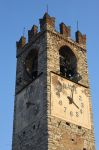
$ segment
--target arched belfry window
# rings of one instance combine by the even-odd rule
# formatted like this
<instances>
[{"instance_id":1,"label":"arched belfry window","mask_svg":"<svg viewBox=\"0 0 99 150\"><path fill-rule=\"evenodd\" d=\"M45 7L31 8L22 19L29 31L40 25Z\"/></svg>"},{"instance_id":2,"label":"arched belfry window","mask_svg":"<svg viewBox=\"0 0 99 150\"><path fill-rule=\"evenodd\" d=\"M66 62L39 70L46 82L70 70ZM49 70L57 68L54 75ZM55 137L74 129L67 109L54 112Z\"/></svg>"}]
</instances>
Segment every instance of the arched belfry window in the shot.
<instances>
[{"instance_id":1,"label":"arched belfry window","mask_svg":"<svg viewBox=\"0 0 99 150\"><path fill-rule=\"evenodd\" d=\"M31 79L35 79L37 77L38 73L38 50L36 49L34 49L30 51L26 58L25 63L25 67L27 74Z\"/></svg>"},{"instance_id":2,"label":"arched belfry window","mask_svg":"<svg viewBox=\"0 0 99 150\"><path fill-rule=\"evenodd\" d=\"M60 59L60 74L68 78L73 79L73 78L77 72L77 59L75 55L72 50L68 47L66 46L62 46L64 47L61 47L59 51Z\"/></svg>"}]
</instances>

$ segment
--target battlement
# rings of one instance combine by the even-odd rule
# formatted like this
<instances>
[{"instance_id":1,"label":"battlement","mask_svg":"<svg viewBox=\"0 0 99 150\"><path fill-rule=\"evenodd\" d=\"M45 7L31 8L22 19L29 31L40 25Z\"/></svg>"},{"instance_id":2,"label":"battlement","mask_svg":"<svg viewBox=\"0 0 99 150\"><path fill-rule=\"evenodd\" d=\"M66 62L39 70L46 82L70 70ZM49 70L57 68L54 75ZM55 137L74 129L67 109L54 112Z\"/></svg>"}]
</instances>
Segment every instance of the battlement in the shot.
<instances>
[{"instance_id":1,"label":"battlement","mask_svg":"<svg viewBox=\"0 0 99 150\"><path fill-rule=\"evenodd\" d=\"M22 36L19 41L16 42L16 45L17 49L20 49L24 47L26 43L26 37Z\"/></svg>"},{"instance_id":2,"label":"battlement","mask_svg":"<svg viewBox=\"0 0 99 150\"><path fill-rule=\"evenodd\" d=\"M31 30L28 31L28 43L31 43L35 38L38 34L48 30L53 32L57 34L57 33L64 36L64 37L68 39L68 38L72 40L71 37L71 29L69 25L68 27L65 23L61 22L63 23L60 23L60 31L58 32L56 31L55 26L55 17L51 17L48 13L45 13L43 17L44 18L39 19L40 27L40 31L38 31L38 26L34 25L33 26L31 29ZM80 45L84 47L86 47L86 35L81 33L82 32L78 31L75 34L75 38L77 39L73 40L74 42L79 44ZM24 47L26 43L26 39L23 35L20 40L17 43L16 41L16 45L17 49L20 49Z\"/></svg>"},{"instance_id":3,"label":"battlement","mask_svg":"<svg viewBox=\"0 0 99 150\"><path fill-rule=\"evenodd\" d=\"M45 14L42 19L39 19L40 25L40 31L42 31L48 29L48 25L51 29L55 29L55 18L54 17L50 17L48 13L45 13Z\"/></svg>"},{"instance_id":4,"label":"battlement","mask_svg":"<svg viewBox=\"0 0 99 150\"><path fill-rule=\"evenodd\" d=\"M80 44L86 45L86 35L81 33L82 32L78 31L76 33L76 42Z\"/></svg>"},{"instance_id":5,"label":"battlement","mask_svg":"<svg viewBox=\"0 0 99 150\"><path fill-rule=\"evenodd\" d=\"M67 26L63 23L61 23L60 26L60 34L62 34L67 37L70 37L71 35L71 31L69 26Z\"/></svg>"},{"instance_id":6,"label":"battlement","mask_svg":"<svg viewBox=\"0 0 99 150\"><path fill-rule=\"evenodd\" d=\"M35 25L33 25L32 29L28 31L28 42L31 42L33 37L38 33L38 27Z\"/></svg>"}]
</instances>

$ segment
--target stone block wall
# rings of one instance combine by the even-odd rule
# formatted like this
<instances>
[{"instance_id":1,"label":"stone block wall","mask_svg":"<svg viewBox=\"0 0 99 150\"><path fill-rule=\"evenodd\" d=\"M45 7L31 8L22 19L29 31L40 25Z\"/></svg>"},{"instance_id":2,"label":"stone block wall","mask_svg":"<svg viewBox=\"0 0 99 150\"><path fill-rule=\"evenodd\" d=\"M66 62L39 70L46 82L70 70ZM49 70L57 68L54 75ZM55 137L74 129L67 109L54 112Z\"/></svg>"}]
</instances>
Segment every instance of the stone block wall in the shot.
<instances>
[{"instance_id":1,"label":"stone block wall","mask_svg":"<svg viewBox=\"0 0 99 150\"><path fill-rule=\"evenodd\" d=\"M38 38L34 38L34 42L32 39L32 42L27 44L26 46L19 51L19 55L17 55L17 62L16 81L16 91L14 109L14 114L13 133L13 137L12 150L42 150L47 150L48 148L48 134L47 107L47 80L46 76L47 64L46 65L47 57L47 53L46 48L47 50L46 38L46 34L44 31L44 33L38 35ZM38 96L41 92L41 100L39 96L40 106L41 104L40 108L42 108L39 113L38 116L34 116L34 112L29 113L29 110L30 108L27 109L24 100L25 102L26 97L25 96L26 92L24 92L24 99L22 99L22 108L20 108L25 110L22 112L24 117L26 117L24 121L24 124L22 124L22 120L23 120L22 116L18 110L20 105L18 105L19 101L18 95L22 95L23 91L27 89L28 89L31 84L33 84L37 90L37 92L34 92L32 103L38 101ZM26 58L28 54L32 49L38 49L39 51L38 56L39 54L38 63L38 76L40 73L40 77L39 75L38 78L33 81L29 80L27 74L26 76L24 68L25 58ZM17 80L20 78L21 78L21 83L19 80L19 84L17 84ZM39 82L37 87L36 80L40 81ZM33 118L34 119L29 119L29 118ZM30 100L30 98L27 99ZM33 115L34 117L34 118L32 117Z\"/></svg>"},{"instance_id":2,"label":"stone block wall","mask_svg":"<svg viewBox=\"0 0 99 150\"><path fill-rule=\"evenodd\" d=\"M82 127L80 127L71 123L69 123L58 118L51 116L51 93L50 88L51 90L50 73L51 71L56 73L59 74L60 74L59 50L61 47L66 45L67 46L71 48L71 49L74 53L77 59L77 70L80 74L82 78L79 82L81 84L89 88L89 94L90 92L88 77L88 70L86 54L86 49L82 47L72 40L65 37L61 35L55 31L53 32L52 33L50 29L47 32L47 89L48 111L48 119L49 117L48 126L48 133L49 137L48 142L48 149L51 150L68 150L70 147L70 150L77 150L75 149L82 150L95 150L94 136L93 123L93 118L91 102L91 97L90 100L90 110L91 114L92 130L89 130ZM77 145L78 147L75 146Z\"/></svg>"},{"instance_id":3,"label":"stone block wall","mask_svg":"<svg viewBox=\"0 0 99 150\"><path fill-rule=\"evenodd\" d=\"M95 150L94 134L93 121L92 107L91 98L90 99L91 123L92 121L92 130L89 130L58 118L51 116L51 71L60 75L60 66L59 49L63 46L68 46L72 50L75 55L77 59L77 71L82 78L79 83L89 88L89 95L90 93L89 83L88 76L88 70L86 54L86 38L80 34L78 37L81 41L73 41L70 37L70 28L62 24L60 33L55 30L55 18L51 17L46 13L40 21L40 32L38 32L37 27L38 26L34 26L29 32L29 36L28 43L26 43L25 38L21 39L17 44L17 59L16 80L16 84L14 113L13 138L12 150L70 150ZM40 114L36 117L30 122L28 122L28 125L19 132L15 132L18 130L16 126L16 121L17 123L16 117L18 113L17 110L17 95L30 86L34 82L39 79L40 83L42 83L42 86L36 94L35 99L42 90L43 95L40 100L41 100L41 104L43 108ZM24 67L25 63L25 59L30 51L38 49L38 74L42 74L37 79L33 81L29 79L25 72ZM32 117L32 113L28 114ZM19 121L21 122L21 116Z\"/></svg>"}]
</instances>

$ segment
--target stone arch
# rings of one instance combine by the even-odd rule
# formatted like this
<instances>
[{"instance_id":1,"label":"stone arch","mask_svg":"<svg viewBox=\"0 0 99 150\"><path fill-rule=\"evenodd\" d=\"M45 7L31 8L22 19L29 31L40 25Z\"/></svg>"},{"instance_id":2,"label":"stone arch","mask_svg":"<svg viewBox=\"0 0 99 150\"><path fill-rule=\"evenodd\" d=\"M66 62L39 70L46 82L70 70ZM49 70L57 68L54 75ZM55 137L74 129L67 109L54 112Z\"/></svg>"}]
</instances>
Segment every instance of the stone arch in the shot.
<instances>
[{"instance_id":1,"label":"stone arch","mask_svg":"<svg viewBox=\"0 0 99 150\"><path fill-rule=\"evenodd\" d=\"M37 77L38 73L38 49L31 49L27 55L25 59L25 69L27 74L31 79L35 79Z\"/></svg>"},{"instance_id":2,"label":"stone arch","mask_svg":"<svg viewBox=\"0 0 99 150\"><path fill-rule=\"evenodd\" d=\"M58 50L59 50L63 47L68 47L74 54L78 62L79 58L77 54L77 49L79 49L72 44L67 42L64 42L58 45Z\"/></svg>"},{"instance_id":3,"label":"stone arch","mask_svg":"<svg viewBox=\"0 0 99 150\"><path fill-rule=\"evenodd\" d=\"M60 63L60 74L68 78L72 79L75 75L77 72L77 59L74 53L70 47L65 45L65 46L60 47L59 51Z\"/></svg>"}]
</instances>

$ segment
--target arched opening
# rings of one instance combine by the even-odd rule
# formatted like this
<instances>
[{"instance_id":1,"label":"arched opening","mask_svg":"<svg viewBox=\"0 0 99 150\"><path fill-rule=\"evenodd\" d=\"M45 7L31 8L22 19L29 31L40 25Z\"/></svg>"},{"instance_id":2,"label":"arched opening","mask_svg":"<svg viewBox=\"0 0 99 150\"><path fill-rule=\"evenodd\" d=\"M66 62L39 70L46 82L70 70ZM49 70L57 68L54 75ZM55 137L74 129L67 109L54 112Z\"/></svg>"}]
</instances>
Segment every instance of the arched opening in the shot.
<instances>
[{"instance_id":1,"label":"arched opening","mask_svg":"<svg viewBox=\"0 0 99 150\"><path fill-rule=\"evenodd\" d=\"M38 50L34 49L30 51L25 60L25 69L27 73L27 74L31 79L35 79L37 77L38 73Z\"/></svg>"},{"instance_id":2,"label":"arched opening","mask_svg":"<svg viewBox=\"0 0 99 150\"><path fill-rule=\"evenodd\" d=\"M68 79L73 79L73 78L77 72L77 59L75 55L69 47L65 46L61 47L59 51L60 59L60 74L64 76L65 77L70 78Z\"/></svg>"}]
</instances>

